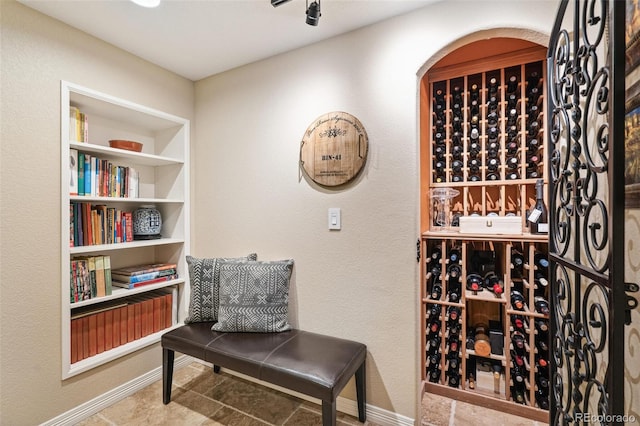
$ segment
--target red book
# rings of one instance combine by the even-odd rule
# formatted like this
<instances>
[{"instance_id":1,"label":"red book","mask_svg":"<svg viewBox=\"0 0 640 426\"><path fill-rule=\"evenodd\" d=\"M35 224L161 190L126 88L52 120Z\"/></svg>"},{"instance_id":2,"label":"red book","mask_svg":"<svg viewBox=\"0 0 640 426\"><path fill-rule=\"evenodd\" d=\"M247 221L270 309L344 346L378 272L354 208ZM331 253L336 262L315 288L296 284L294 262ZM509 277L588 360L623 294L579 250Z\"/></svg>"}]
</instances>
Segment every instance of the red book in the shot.
<instances>
[{"instance_id":1,"label":"red book","mask_svg":"<svg viewBox=\"0 0 640 426\"><path fill-rule=\"evenodd\" d=\"M113 322L112 323L112 347L115 348L120 346L120 315L121 309L117 308L113 310L112 315Z\"/></svg>"},{"instance_id":2,"label":"red book","mask_svg":"<svg viewBox=\"0 0 640 426\"><path fill-rule=\"evenodd\" d=\"M114 321L113 316L115 309L110 309L105 312L105 317L104 340L104 346L105 352L113 348L113 323Z\"/></svg>"},{"instance_id":3,"label":"red book","mask_svg":"<svg viewBox=\"0 0 640 426\"><path fill-rule=\"evenodd\" d=\"M71 334L70 332L71 342L71 357L70 361L72 364L78 361L78 339L81 335L79 332L79 328L80 324L79 319L71 320Z\"/></svg>"},{"instance_id":4,"label":"red book","mask_svg":"<svg viewBox=\"0 0 640 426\"><path fill-rule=\"evenodd\" d=\"M138 282L134 283L125 282L112 279L112 286L115 286L123 288L131 289L141 287L147 285L164 282L173 280L178 278L178 274L173 274L175 275L170 275L156 278L145 281Z\"/></svg>"},{"instance_id":5,"label":"red book","mask_svg":"<svg viewBox=\"0 0 640 426\"><path fill-rule=\"evenodd\" d=\"M172 317L173 307L172 302L173 302L171 293L169 293L164 296L165 302L165 328L170 328L173 324L173 315Z\"/></svg>"},{"instance_id":6,"label":"red book","mask_svg":"<svg viewBox=\"0 0 640 426\"><path fill-rule=\"evenodd\" d=\"M140 302L133 304L134 308L134 339L137 340L141 338L142 336L142 306Z\"/></svg>"},{"instance_id":7,"label":"red book","mask_svg":"<svg viewBox=\"0 0 640 426\"><path fill-rule=\"evenodd\" d=\"M135 308L135 304L132 303L127 306L127 341L130 342L134 341L136 339L135 326L136 321Z\"/></svg>"},{"instance_id":8,"label":"red book","mask_svg":"<svg viewBox=\"0 0 640 426\"><path fill-rule=\"evenodd\" d=\"M105 348L105 312L100 312L96 314L96 353L98 354L104 352Z\"/></svg>"},{"instance_id":9,"label":"red book","mask_svg":"<svg viewBox=\"0 0 640 426\"><path fill-rule=\"evenodd\" d=\"M123 345L128 343L128 306L120 307L120 344Z\"/></svg>"},{"instance_id":10,"label":"red book","mask_svg":"<svg viewBox=\"0 0 640 426\"><path fill-rule=\"evenodd\" d=\"M89 324L89 351L88 355L93 356L97 354L97 315L93 314L88 316Z\"/></svg>"},{"instance_id":11,"label":"red book","mask_svg":"<svg viewBox=\"0 0 640 426\"><path fill-rule=\"evenodd\" d=\"M79 359L84 359L90 357L90 331L89 316L81 318L82 326L82 358Z\"/></svg>"}]
</instances>

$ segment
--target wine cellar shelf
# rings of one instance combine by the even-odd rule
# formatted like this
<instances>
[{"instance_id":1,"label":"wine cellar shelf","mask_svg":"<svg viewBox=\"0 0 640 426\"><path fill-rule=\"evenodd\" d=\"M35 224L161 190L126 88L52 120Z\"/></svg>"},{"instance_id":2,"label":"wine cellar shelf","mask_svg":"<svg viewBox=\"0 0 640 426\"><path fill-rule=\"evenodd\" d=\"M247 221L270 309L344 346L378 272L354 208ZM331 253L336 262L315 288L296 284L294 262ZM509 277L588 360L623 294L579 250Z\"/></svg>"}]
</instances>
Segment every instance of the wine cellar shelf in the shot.
<instances>
[{"instance_id":1,"label":"wine cellar shelf","mask_svg":"<svg viewBox=\"0 0 640 426\"><path fill-rule=\"evenodd\" d=\"M421 301L422 375L425 391L443 395L543 421L548 421L549 387L549 319L547 214L543 199L548 187L545 166L544 98L546 79L545 48L531 47L516 52L433 69L423 78L421 90L421 248L422 260Z\"/></svg>"}]
</instances>

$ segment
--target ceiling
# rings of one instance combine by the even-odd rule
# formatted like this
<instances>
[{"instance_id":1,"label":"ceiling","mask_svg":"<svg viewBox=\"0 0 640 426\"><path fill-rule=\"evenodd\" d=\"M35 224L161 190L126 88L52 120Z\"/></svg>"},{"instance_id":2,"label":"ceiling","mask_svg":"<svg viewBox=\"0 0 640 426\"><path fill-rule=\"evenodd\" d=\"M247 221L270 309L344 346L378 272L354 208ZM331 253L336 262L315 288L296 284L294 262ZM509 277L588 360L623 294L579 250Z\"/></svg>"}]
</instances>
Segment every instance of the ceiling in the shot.
<instances>
[{"instance_id":1,"label":"ceiling","mask_svg":"<svg viewBox=\"0 0 640 426\"><path fill-rule=\"evenodd\" d=\"M274 8L268 0L163 0L157 8L144 8L126 0L18 0L23 4L70 25L166 69L194 81L249 63L304 46L420 8L439 0L321 0L322 15L316 27L305 24L306 3L302 0L294 0Z\"/></svg>"}]
</instances>

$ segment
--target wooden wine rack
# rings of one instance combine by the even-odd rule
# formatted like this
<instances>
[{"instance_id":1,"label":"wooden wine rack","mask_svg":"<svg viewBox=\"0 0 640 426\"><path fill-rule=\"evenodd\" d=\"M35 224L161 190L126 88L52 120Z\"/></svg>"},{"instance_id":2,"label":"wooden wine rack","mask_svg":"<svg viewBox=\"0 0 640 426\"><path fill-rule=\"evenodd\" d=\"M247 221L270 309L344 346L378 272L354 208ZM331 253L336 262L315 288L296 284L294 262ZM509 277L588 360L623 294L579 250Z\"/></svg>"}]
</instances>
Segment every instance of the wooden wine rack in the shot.
<instances>
[{"instance_id":1,"label":"wooden wine rack","mask_svg":"<svg viewBox=\"0 0 640 426\"><path fill-rule=\"evenodd\" d=\"M548 301L548 292L535 279L541 268L535 265L536 254L546 256L548 252L548 236L530 234L526 216L535 203L535 183L543 178L545 194L547 185L544 96L546 89L546 48L530 47L513 52L433 69L423 78L421 90L421 238L422 270L421 299L422 373L425 391L497 409L541 421L548 421L548 411L539 407L536 401L536 360L542 355L537 345L542 338L548 347L548 335L541 335L534 326L536 320L548 321L549 315L534 310L534 297L542 295ZM518 216L522 229L512 235L462 234L456 231L457 217L472 215ZM466 276L477 272L470 261L477 252L494 253L496 272L504 292L498 296L487 289L475 292L466 289ZM523 364L525 388L523 401L516 403L512 392L513 380L511 370L516 354L511 340L514 330L511 319L516 316L524 320L525 352L517 361ZM436 223L429 193L433 188L453 188L459 192L450 202L449 218L454 226L446 230ZM471 343L467 348L467 339L479 318L486 320L493 329L492 353L482 357L475 353ZM460 300L450 301L449 291L454 282L447 271L451 264L448 255L454 247L460 250ZM448 311L453 307L460 309L459 348L458 353L449 350ZM510 296L516 285L525 298L525 308L519 311L512 303ZM523 274L515 274L510 256L517 251L524 255ZM450 366L452 357L457 359L459 382L451 383ZM473 365L473 360L476 365L477 376L472 389L467 376ZM529 130L534 114L529 114L534 96L536 108L534 130ZM495 96L495 116L489 117L491 96ZM495 382L491 365L499 366L500 378ZM439 249L443 257L434 263L430 256ZM435 283L440 283L443 291L432 294ZM430 328L436 318L440 325L436 333ZM498 164L494 169L487 166L492 158ZM477 87L477 115L473 104ZM480 166L475 170L472 159L477 159ZM528 144L534 137L537 141L535 147ZM512 141L518 142L516 148L507 145ZM531 89L534 85L538 93L532 96ZM515 102L510 102L509 95L515 95ZM478 147L471 154L473 142ZM478 133L471 135L475 124Z\"/></svg>"}]
</instances>

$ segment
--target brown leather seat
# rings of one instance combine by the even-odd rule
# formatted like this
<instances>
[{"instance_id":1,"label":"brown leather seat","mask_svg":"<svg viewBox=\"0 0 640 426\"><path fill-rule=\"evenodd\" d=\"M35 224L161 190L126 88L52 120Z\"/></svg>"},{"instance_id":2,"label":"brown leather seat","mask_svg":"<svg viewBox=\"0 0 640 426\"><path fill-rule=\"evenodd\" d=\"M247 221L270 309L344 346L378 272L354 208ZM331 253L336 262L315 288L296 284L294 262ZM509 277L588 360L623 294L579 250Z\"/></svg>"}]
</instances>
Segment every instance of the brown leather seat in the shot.
<instances>
[{"instance_id":1,"label":"brown leather seat","mask_svg":"<svg viewBox=\"0 0 640 426\"><path fill-rule=\"evenodd\" d=\"M336 411L336 397L355 373L358 403L359 419L362 423L366 420L365 405L365 369L366 345L357 342L299 330L294 330L278 333L226 333L211 331L212 322L187 324L162 335L163 359L163 403L168 404L170 400L174 352L177 351L214 364L214 371L219 372L219 366L242 373L273 384L299 392L322 400L323 412L323 425L335 425Z\"/></svg>"}]
</instances>

